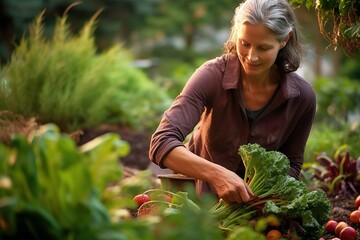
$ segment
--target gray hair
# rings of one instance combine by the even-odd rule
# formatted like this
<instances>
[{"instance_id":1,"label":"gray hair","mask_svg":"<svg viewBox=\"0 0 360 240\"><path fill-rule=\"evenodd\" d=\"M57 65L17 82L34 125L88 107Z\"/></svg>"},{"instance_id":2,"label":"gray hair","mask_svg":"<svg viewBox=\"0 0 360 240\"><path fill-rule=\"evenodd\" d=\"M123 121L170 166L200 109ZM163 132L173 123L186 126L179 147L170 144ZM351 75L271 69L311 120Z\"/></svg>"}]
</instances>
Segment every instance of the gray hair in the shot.
<instances>
[{"instance_id":1,"label":"gray hair","mask_svg":"<svg viewBox=\"0 0 360 240\"><path fill-rule=\"evenodd\" d=\"M286 0L246 0L235 9L235 13L232 22L232 26L229 38L225 44L225 51L229 53L232 52L236 52L237 31L238 31L240 25L247 22L254 25L264 23L270 30L274 32L277 38L280 42L285 41L289 34L291 34L286 46L280 50L275 62L280 72L284 73L296 71L299 67L304 48L300 41L301 35L297 28L298 28L296 18L292 8Z\"/></svg>"}]
</instances>

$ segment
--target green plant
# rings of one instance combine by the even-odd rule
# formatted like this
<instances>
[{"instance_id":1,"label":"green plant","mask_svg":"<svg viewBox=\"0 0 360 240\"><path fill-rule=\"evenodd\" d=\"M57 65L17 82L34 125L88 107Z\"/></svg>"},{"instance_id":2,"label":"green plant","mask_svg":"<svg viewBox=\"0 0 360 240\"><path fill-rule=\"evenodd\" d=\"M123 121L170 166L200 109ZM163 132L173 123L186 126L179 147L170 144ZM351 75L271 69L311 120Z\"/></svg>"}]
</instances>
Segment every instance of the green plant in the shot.
<instances>
[{"instance_id":1,"label":"green plant","mask_svg":"<svg viewBox=\"0 0 360 240\"><path fill-rule=\"evenodd\" d=\"M360 5L359 1L345 0L306 0L305 5L309 10L313 6L317 14L319 27L322 34L335 48L340 47L349 55L355 55L360 49L360 26L359 13ZM298 6L302 4L304 0L290 0L291 4Z\"/></svg>"},{"instance_id":2,"label":"green plant","mask_svg":"<svg viewBox=\"0 0 360 240\"><path fill-rule=\"evenodd\" d=\"M134 68L131 63L131 54L120 45L116 45L103 52L99 53L95 47L93 34L96 26L96 15L85 24L77 36L71 33L66 14L58 19L51 38L46 38L44 35L43 12L34 21L30 28L29 36L23 38L11 56L11 60L1 69L0 88L1 108L22 115L27 118L35 117L38 123L56 123L62 130L70 131L99 125L103 123L117 123L139 129L150 129L154 127L156 120L168 105L170 101L165 92L158 88L156 84L148 79L140 70Z\"/></svg>"},{"instance_id":3,"label":"green plant","mask_svg":"<svg viewBox=\"0 0 360 240\"><path fill-rule=\"evenodd\" d=\"M256 144L248 144L240 147L239 152L245 166L245 172L244 181L248 182L249 186L252 190L254 195L252 201L245 203L227 203L221 200L214 206L211 210L218 220L221 227L229 230L234 229L242 223L259 216L263 214L274 214L289 224L286 228L290 229L293 235L297 235L307 239L318 239L324 231L323 227L330 215L330 203L324 191L320 189L312 191L307 191L306 185L287 174L290 166L289 161L285 155L280 152L274 151L268 151ZM301 228L296 228L289 223L297 222Z\"/></svg>"},{"instance_id":4,"label":"green plant","mask_svg":"<svg viewBox=\"0 0 360 240\"><path fill-rule=\"evenodd\" d=\"M342 124L348 121L349 114L358 112L358 107L360 103L360 82L351 80L346 78L330 79L332 78L317 78L314 83L314 88L317 94L317 100L318 104L317 117L316 121L325 121L331 124Z\"/></svg>"},{"instance_id":5,"label":"green plant","mask_svg":"<svg viewBox=\"0 0 360 240\"><path fill-rule=\"evenodd\" d=\"M73 141L67 135L61 135L58 128L53 123L42 127L31 135L29 140L19 135L13 137L10 148L0 144L0 223L0 238L9 239L105 239L101 237L110 234L116 239L123 239L123 234L113 231L116 225L111 222L110 213L104 202L110 200L113 196L103 194L107 184L117 182L122 175L121 169L118 163L118 157L126 156L130 147L115 134L108 134L97 138L78 149Z\"/></svg>"}]
</instances>

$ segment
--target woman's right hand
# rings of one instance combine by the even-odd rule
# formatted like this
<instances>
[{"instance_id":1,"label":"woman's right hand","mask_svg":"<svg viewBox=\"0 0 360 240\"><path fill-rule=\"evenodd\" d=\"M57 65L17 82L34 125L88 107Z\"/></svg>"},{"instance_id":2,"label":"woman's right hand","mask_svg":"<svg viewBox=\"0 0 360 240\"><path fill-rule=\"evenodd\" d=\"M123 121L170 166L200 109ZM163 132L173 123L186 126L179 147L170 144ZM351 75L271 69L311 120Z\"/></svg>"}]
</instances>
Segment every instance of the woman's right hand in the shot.
<instances>
[{"instance_id":1,"label":"woman's right hand","mask_svg":"<svg viewBox=\"0 0 360 240\"><path fill-rule=\"evenodd\" d=\"M206 160L192 153L184 147L176 147L169 153L164 161L164 165L175 172L181 173L209 183L214 189L218 196L226 202L246 202L250 200L252 195L252 192L248 185L235 173L219 165Z\"/></svg>"},{"instance_id":2,"label":"woman's right hand","mask_svg":"<svg viewBox=\"0 0 360 240\"><path fill-rule=\"evenodd\" d=\"M253 194L248 184L244 182L244 180L235 173L219 166L219 170L217 174L210 179L209 178L209 183L213 186L218 196L225 201L230 203L233 202L238 202L238 203L250 201Z\"/></svg>"}]
</instances>

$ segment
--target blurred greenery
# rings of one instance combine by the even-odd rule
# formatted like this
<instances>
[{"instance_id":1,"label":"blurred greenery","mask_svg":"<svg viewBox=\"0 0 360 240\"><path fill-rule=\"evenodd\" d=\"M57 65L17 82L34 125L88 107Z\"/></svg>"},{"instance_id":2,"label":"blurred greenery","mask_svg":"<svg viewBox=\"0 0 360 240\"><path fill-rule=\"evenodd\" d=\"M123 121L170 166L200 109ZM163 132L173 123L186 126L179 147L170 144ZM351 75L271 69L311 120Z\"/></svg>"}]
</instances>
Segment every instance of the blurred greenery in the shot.
<instances>
[{"instance_id":1,"label":"blurred greenery","mask_svg":"<svg viewBox=\"0 0 360 240\"><path fill-rule=\"evenodd\" d=\"M311 132L306 146L305 155L305 162L314 162L317 156L322 153L326 153L330 155L334 153L340 146L344 145L348 145L350 151L352 156L356 157L360 156L360 150L358 146L360 145L360 125L359 121L358 121L351 124L347 123L340 126L330 126L326 123L315 123Z\"/></svg>"},{"instance_id":2,"label":"blurred greenery","mask_svg":"<svg viewBox=\"0 0 360 240\"><path fill-rule=\"evenodd\" d=\"M317 120L332 125L341 125L348 122L349 118L351 114L360 114L360 108L359 110L360 100L360 81L356 81L345 78L336 78L338 79L322 77L317 79L314 84L315 91L316 91L318 96L317 99L318 106L317 113Z\"/></svg>"},{"instance_id":3,"label":"blurred greenery","mask_svg":"<svg viewBox=\"0 0 360 240\"><path fill-rule=\"evenodd\" d=\"M324 76L316 78L313 85L317 95L317 110L313 127L308 140L305 155L305 161L314 161L317 155L323 152L331 154L337 150L341 146L345 144L349 146L349 150L353 156L360 156L360 150L358 146L360 145L360 115L360 78L358 65L360 56L350 58L345 56L338 76Z\"/></svg>"},{"instance_id":4,"label":"blurred greenery","mask_svg":"<svg viewBox=\"0 0 360 240\"><path fill-rule=\"evenodd\" d=\"M0 168L0 217L1 221L0 230L0 238L13 239L101 239L101 235L115 233L111 230L112 226L110 212L104 201L114 202L113 196L104 194L108 183L117 183L122 177L122 171L117 158L126 156L129 151L129 145L120 139L118 135L109 133L89 142L79 150L74 141L68 136L61 134L59 128L51 123L43 126L33 133L32 138L28 139L20 135L14 136L9 147L0 144L1 163ZM122 239L123 234L117 233L116 239ZM87 235L91 238L84 238L83 234Z\"/></svg>"},{"instance_id":5,"label":"blurred greenery","mask_svg":"<svg viewBox=\"0 0 360 240\"><path fill-rule=\"evenodd\" d=\"M119 123L133 128L146 130L155 128L152 119L158 118L169 104L169 99L165 93L141 71L131 65L131 55L122 45L115 45L106 51L97 54L93 36L94 26L94 18L88 21L78 35L72 34L69 30L69 26L66 15L58 19L53 36L49 38L45 37L43 33L44 26L42 14L31 25L29 36L23 38L15 50L10 61L3 67L0 82L0 109L5 110L28 117L35 117L39 123L45 123L52 122L60 126L63 131L70 131L97 126L104 123Z\"/></svg>"}]
</instances>

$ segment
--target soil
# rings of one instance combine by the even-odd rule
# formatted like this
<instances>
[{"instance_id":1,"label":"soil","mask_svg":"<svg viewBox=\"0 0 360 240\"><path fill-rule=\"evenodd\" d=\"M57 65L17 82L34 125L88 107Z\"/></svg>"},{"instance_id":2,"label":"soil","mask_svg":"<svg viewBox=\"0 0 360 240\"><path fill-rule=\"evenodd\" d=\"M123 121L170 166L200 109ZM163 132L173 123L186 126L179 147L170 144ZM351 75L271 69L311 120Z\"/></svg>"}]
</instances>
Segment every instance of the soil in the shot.
<instances>
[{"instance_id":1,"label":"soil","mask_svg":"<svg viewBox=\"0 0 360 240\"><path fill-rule=\"evenodd\" d=\"M336 196L329 196L329 199L332 205L333 210L332 211L331 215L331 219L336 220L334 221L340 222L342 221L347 223L348 225L352 227L358 232L359 236L357 239L360 239L360 223L351 223L349 220L349 216L352 211L356 210L355 201L355 195L354 197L342 195L338 195ZM328 233L323 236L325 240L330 240L336 237L340 237L333 234Z\"/></svg>"},{"instance_id":2,"label":"soil","mask_svg":"<svg viewBox=\"0 0 360 240\"><path fill-rule=\"evenodd\" d=\"M131 148L130 152L127 156L120 159L121 163L126 167L133 168L139 170L144 170L149 167L150 163L148 155L150 138L151 134L150 133L138 132L133 130L129 128L116 125L103 125L96 128L86 129L81 132L78 139L77 144L81 145L103 134L110 132L119 134L121 139L127 141Z\"/></svg>"}]
</instances>

